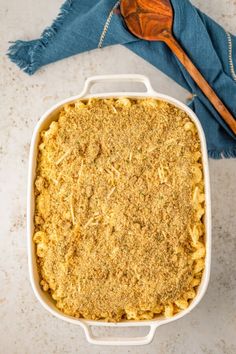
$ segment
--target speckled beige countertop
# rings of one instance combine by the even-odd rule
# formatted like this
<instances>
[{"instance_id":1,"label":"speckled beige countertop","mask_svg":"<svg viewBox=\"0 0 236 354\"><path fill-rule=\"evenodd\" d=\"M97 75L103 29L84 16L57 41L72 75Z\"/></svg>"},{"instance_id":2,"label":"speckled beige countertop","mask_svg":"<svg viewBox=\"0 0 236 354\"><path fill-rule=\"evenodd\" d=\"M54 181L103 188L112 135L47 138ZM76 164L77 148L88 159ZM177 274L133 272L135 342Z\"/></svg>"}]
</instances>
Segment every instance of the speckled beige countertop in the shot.
<instances>
[{"instance_id":1,"label":"speckled beige countertop","mask_svg":"<svg viewBox=\"0 0 236 354\"><path fill-rule=\"evenodd\" d=\"M37 38L42 30L55 16L62 1L34 0L0 0L0 50L1 56L0 77L1 93L0 116L0 212L1 218L0 235L0 354L64 354L85 353L184 354L236 354L236 190L235 186L236 172L236 160L210 161L213 213L213 246L212 275L208 290L200 305L189 315L178 321L158 329L151 345L142 347L101 347L89 345L81 328L61 321L46 312L35 298L29 282L27 263L26 240L26 189L29 145L32 131L41 114L59 100L79 93L86 78L92 75L115 73L140 73L149 76L154 87L157 91L169 94L184 101L188 94L168 78L138 57L123 47L118 46L83 54L57 63L44 68L31 77L19 71L4 55L8 46L8 41L20 38L25 39ZM196 0L193 2L232 32L236 33L236 0ZM143 330L131 329L122 331L127 335L141 335ZM99 330L99 335L111 333L110 329Z\"/></svg>"}]
</instances>

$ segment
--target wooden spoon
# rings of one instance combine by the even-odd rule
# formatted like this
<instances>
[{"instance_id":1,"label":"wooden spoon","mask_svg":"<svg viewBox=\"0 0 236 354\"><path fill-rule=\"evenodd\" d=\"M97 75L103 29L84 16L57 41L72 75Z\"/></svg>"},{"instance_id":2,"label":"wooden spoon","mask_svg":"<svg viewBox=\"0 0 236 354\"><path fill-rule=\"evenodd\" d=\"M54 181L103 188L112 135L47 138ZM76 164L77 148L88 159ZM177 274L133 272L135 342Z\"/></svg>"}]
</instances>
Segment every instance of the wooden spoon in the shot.
<instances>
[{"instance_id":1,"label":"wooden spoon","mask_svg":"<svg viewBox=\"0 0 236 354\"><path fill-rule=\"evenodd\" d=\"M150 41L161 41L165 42L183 65L193 79L197 84L208 99L234 133L236 135L236 121L233 116L226 107L193 63L175 38L172 32L173 22L173 11L172 6L169 0L121 0L120 8L122 16L123 16L126 24L130 31L137 37Z\"/></svg>"}]
</instances>

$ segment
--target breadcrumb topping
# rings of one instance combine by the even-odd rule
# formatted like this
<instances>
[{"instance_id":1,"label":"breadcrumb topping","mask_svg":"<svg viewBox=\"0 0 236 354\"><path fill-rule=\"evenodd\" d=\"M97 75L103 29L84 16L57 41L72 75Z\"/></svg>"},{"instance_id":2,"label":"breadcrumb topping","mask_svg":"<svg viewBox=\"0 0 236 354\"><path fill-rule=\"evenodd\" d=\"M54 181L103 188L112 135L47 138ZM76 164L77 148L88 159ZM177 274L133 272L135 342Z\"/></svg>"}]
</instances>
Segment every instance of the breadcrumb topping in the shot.
<instances>
[{"instance_id":1,"label":"breadcrumb topping","mask_svg":"<svg viewBox=\"0 0 236 354\"><path fill-rule=\"evenodd\" d=\"M35 213L35 231L34 240L37 245L38 264L42 288L51 294L58 308L68 315L90 319L104 319L108 321L120 321L124 319L150 319L159 314L171 315L188 306L188 302L195 296L194 287L198 286L204 266L204 226L201 220L204 213L204 193L200 143L196 128L186 113L168 103L152 99L90 99L86 101L77 101L62 108L57 121L51 123L49 129L42 132L37 163L37 175L35 183L36 206Z\"/></svg>"}]
</instances>

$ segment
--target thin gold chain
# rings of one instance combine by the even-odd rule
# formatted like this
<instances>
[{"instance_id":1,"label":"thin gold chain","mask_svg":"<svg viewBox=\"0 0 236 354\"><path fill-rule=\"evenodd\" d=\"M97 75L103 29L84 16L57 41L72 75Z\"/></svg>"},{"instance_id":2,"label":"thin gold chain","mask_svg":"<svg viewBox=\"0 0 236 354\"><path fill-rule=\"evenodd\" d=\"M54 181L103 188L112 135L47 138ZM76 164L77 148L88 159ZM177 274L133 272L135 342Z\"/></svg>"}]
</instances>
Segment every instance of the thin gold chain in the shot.
<instances>
[{"instance_id":1,"label":"thin gold chain","mask_svg":"<svg viewBox=\"0 0 236 354\"><path fill-rule=\"evenodd\" d=\"M234 81L236 81L236 74L233 61L233 51L231 35L229 32L226 32L227 37L228 41L228 47L229 61L229 65L231 74Z\"/></svg>"},{"instance_id":2,"label":"thin gold chain","mask_svg":"<svg viewBox=\"0 0 236 354\"><path fill-rule=\"evenodd\" d=\"M103 43L107 32L113 15L114 14L114 10L119 6L120 2L120 1L121 0L117 1L115 5L113 7L109 14L107 19L103 28L102 35L101 33L100 39L98 44L98 48L102 48Z\"/></svg>"}]
</instances>

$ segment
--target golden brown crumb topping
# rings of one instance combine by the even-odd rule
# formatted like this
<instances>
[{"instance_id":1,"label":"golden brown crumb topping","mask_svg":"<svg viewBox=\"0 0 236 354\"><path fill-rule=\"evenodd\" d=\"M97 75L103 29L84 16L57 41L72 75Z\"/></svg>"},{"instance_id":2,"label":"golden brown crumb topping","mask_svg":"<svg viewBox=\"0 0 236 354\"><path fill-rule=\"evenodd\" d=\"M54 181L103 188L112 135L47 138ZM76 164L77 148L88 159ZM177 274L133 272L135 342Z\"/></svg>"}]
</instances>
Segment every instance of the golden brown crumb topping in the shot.
<instances>
[{"instance_id":1,"label":"golden brown crumb topping","mask_svg":"<svg viewBox=\"0 0 236 354\"><path fill-rule=\"evenodd\" d=\"M204 195L200 146L200 141L195 127L185 112L165 102L149 99L92 99L65 106L60 112L58 122L53 122L48 130L41 132L35 187L36 200L34 240L37 244L38 264L43 289L50 292L61 310L70 316L117 321L127 318L147 319L169 310L175 313L184 307L182 300L188 305L189 299L195 296L194 287L198 285L204 266L203 226L201 219L204 212ZM197 251L202 254L195 257Z\"/></svg>"}]
</instances>

